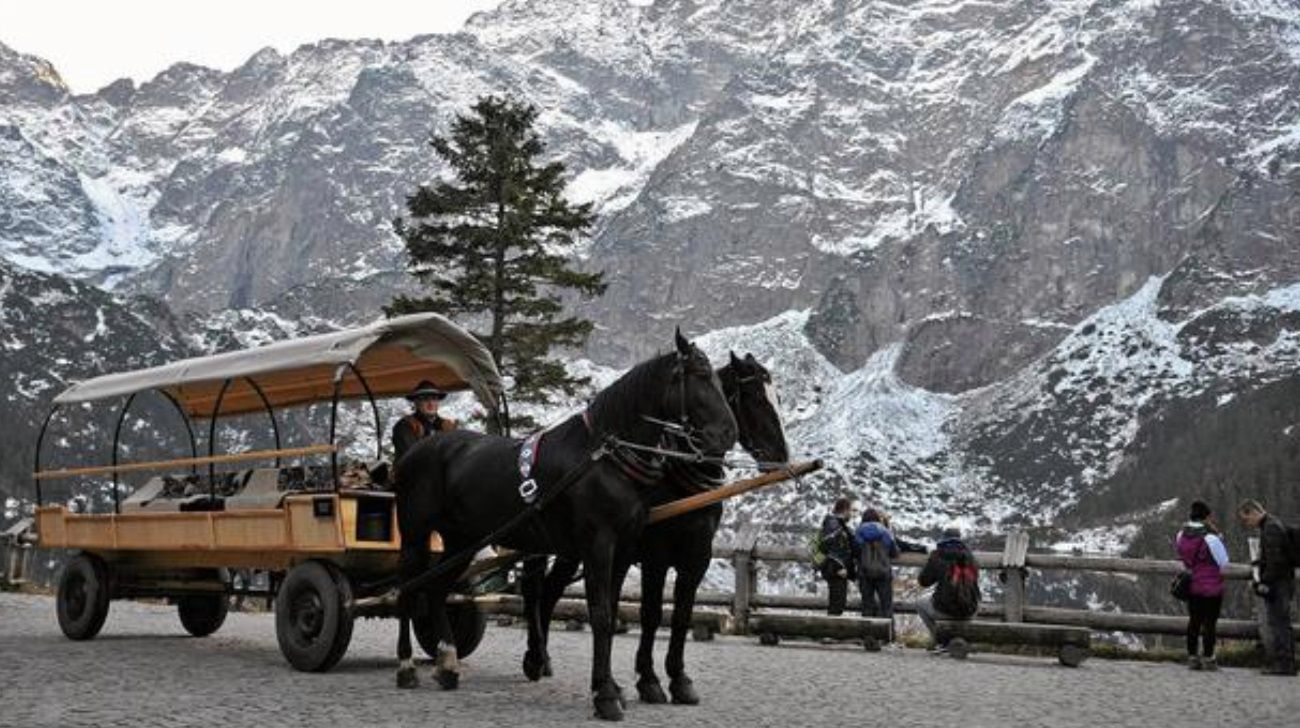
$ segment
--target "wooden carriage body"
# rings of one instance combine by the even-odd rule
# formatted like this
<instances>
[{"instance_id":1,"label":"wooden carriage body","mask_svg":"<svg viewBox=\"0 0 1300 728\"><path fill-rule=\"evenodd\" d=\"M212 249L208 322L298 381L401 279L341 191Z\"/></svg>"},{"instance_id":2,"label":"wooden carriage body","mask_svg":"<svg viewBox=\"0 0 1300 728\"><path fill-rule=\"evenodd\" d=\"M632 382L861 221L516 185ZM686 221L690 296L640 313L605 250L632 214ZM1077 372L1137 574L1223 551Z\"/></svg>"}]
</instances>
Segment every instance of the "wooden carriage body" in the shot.
<instances>
[{"instance_id":1,"label":"wooden carriage body","mask_svg":"<svg viewBox=\"0 0 1300 728\"><path fill-rule=\"evenodd\" d=\"M354 616L386 616L390 607L359 608L358 601L392 588L401 545L393 493L387 490L386 436L376 398L405 395L426 379L445 391L472 391L491 416L502 402L501 380L490 355L476 338L440 315L419 314L383 320L367 326L101 377L77 383L56 397L36 444L36 535L39 548L75 550L61 578L58 602L60 625L71 639L90 639L100 631L111 599L143 596L162 597L178 603L182 625L197 637L219 628L231 594L276 600L278 637L286 658L299 670L328 670L346 650ZM108 465L41 470L41 444L60 407L100 401L121 402ZM157 391L181 413L190 439L190 457L148 462L119 463L119 440L124 420L137 395ZM336 441L338 404L348 399L368 399L374 414L376 449L373 462L344 464ZM41 484L54 479L111 475L113 503L111 513L74 513L66 504L44 504ZM219 418L265 410L275 437L275 449L223 454L215 452ZM282 448L276 412L282 408L330 403L329 441L300 447ZM485 625L470 603L456 622L458 643L471 652ZM182 470L188 475L157 475L123 500L117 483L121 473L149 471L172 473ZM233 573L265 571L266 587L234 584ZM208 424L208 454L200 456L193 422ZM439 553L443 545L435 533L428 548ZM306 465L311 458L328 458L328 465ZM283 461L296 459L300 464L281 467ZM236 464L243 470L216 472Z\"/></svg>"}]
</instances>

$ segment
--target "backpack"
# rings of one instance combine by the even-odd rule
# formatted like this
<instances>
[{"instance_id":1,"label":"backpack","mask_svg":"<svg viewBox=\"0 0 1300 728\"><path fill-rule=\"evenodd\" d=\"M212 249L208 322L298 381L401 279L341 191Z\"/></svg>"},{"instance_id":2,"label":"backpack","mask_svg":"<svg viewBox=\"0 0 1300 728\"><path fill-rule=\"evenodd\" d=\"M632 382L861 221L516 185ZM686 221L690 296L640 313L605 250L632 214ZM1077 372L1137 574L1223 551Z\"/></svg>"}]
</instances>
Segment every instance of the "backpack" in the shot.
<instances>
[{"instance_id":1,"label":"backpack","mask_svg":"<svg viewBox=\"0 0 1300 728\"><path fill-rule=\"evenodd\" d=\"M878 580L887 579L892 576L891 562L888 549L883 538L865 542L862 549L860 560L860 576L867 579Z\"/></svg>"},{"instance_id":2,"label":"backpack","mask_svg":"<svg viewBox=\"0 0 1300 728\"><path fill-rule=\"evenodd\" d=\"M820 528L812 534L807 543L807 547L811 564L820 573L827 560L827 555L823 538Z\"/></svg>"},{"instance_id":3,"label":"backpack","mask_svg":"<svg viewBox=\"0 0 1300 728\"><path fill-rule=\"evenodd\" d=\"M1285 528L1289 544L1289 548L1288 552L1291 568L1300 568L1300 527L1288 525Z\"/></svg>"},{"instance_id":4,"label":"backpack","mask_svg":"<svg viewBox=\"0 0 1300 728\"><path fill-rule=\"evenodd\" d=\"M952 616L959 618L965 618L973 616L978 610L980 596L978 567L972 559L969 563L953 563L949 565L948 578L951 587L952 607L955 612Z\"/></svg>"}]
</instances>

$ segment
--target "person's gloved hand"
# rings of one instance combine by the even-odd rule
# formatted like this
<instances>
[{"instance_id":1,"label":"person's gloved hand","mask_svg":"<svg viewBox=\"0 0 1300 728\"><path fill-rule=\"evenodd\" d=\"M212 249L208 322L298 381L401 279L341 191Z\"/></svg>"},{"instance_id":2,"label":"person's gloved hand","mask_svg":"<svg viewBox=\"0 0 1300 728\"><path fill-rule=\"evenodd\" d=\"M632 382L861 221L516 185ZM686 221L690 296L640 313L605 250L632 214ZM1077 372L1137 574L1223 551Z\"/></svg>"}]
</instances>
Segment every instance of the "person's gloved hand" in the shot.
<instances>
[{"instance_id":1,"label":"person's gloved hand","mask_svg":"<svg viewBox=\"0 0 1300 728\"><path fill-rule=\"evenodd\" d=\"M1267 599L1272 595L1272 590L1268 584L1259 582L1255 582L1253 585L1253 589L1255 594L1263 598Z\"/></svg>"},{"instance_id":2,"label":"person's gloved hand","mask_svg":"<svg viewBox=\"0 0 1300 728\"><path fill-rule=\"evenodd\" d=\"M843 568L836 571L839 578L847 578L847 570Z\"/></svg>"}]
</instances>

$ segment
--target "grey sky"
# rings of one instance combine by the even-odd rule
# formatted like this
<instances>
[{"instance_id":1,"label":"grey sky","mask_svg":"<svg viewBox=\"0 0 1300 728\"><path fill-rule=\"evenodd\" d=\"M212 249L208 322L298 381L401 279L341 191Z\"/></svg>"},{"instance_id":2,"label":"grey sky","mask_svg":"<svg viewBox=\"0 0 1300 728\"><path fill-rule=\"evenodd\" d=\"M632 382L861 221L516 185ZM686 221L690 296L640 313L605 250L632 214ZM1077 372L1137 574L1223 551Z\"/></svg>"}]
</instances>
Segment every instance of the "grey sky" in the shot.
<instances>
[{"instance_id":1,"label":"grey sky","mask_svg":"<svg viewBox=\"0 0 1300 728\"><path fill-rule=\"evenodd\" d=\"M74 92L91 92L122 76L144 82L175 62L187 61L226 70L236 67L262 47L271 46L283 52L326 38L376 38L399 41L419 34L455 31L472 13L497 6L501 0L355 0L351 3L340 0L223 0L214 3L183 0L0 0L0 41L18 51L42 57L52 62Z\"/></svg>"}]
</instances>

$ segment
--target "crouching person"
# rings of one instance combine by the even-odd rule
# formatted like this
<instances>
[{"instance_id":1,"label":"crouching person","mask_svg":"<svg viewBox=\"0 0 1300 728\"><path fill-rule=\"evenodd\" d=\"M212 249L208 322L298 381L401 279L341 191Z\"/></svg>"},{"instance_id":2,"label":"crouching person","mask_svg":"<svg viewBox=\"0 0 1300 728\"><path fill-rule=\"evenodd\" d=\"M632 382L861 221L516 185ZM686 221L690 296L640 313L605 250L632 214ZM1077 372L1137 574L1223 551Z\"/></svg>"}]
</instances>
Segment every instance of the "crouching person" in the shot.
<instances>
[{"instance_id":1,"label":"crouching person","mask_svg":"<svg viewBox=\"0 0 1300 728\"><path fill-rule=\"evenodd\" d=\"M938 620L969 620L977 613L980 599L979 570L974 556L961 539L960 531L954 527L944 530L942 538L930 555L919 577L921 587L935 587L932 595L918 602L918 614L929 631L938 651L947 651L947 640L938 639L936 628Z\"/></svg>"}]
</instances>

